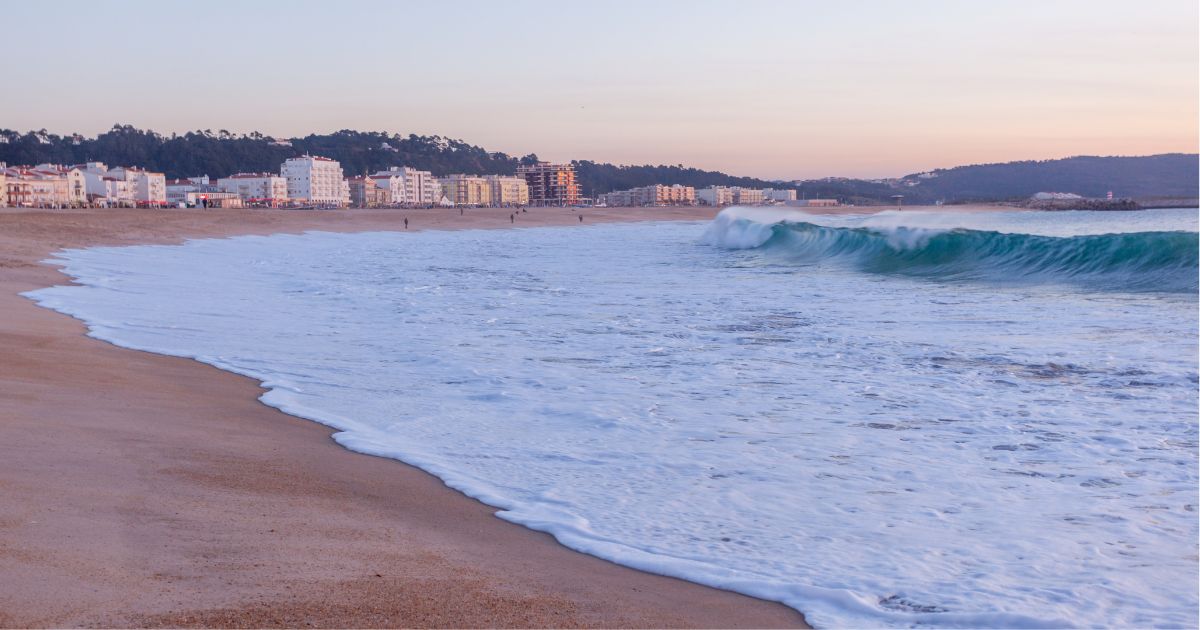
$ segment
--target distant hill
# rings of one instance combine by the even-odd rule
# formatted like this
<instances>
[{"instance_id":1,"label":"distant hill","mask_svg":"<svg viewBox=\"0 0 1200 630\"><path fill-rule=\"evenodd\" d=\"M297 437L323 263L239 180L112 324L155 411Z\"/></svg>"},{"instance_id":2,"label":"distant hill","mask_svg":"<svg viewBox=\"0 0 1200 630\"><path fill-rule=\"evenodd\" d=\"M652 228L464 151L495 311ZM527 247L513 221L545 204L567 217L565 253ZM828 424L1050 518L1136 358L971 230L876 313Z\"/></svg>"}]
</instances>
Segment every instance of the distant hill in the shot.
<instances>
[{"instance_id":1,"label":"distant hill","mask_svg":"<svg viewBox=\"0 0 1200 630\"><path fill-rule=\"evenodd\" d=\"M92 139L77 134L58 136L42 130L22 133L0 128L0 162L15 164L103 162L116 165L135 165L166 173L171 178L201 175L220 177L239 172L276 172L285 159L307 153L338 159L347 175L383 170L391 166L407 165L445 175L452 173L514 174L519 164L537 162L537 154L515 157L445 137L393 134L347 130L280 140L258 133L236 135L224 130L205 130L167 136L125 125L118 125ZM906 203L1016 201L1042 191L1072 192L1098 198L1111 189L1117 197L1197 197L1199 161L1197 154L1165 154L1142 157L1086 157L964 166L884 180L838 178L798 181L787 184L676 165L617 165L581 160L573 161L585 196L658 183L703 187L715 185L797 189L801 198L836 198L845 203L868 204L889 203L893 195L904 194Z\"/></svg>"},{"instance_id":2,"label":"distant hill","mask_svg":"<svg viewBox=\"0 0 1200 630\"><path fill-rule=\"evenodd\" d=\"M1200 157L1196 154L1161 154L1141 157L1106 157L1084 156L1053 160L1031 161L976 165L934 170L927 173L909 175L897 181L898 193L929 201L941 199L949 202L1018 200L1025 199L1038 192L1072 192L1088 197L1104 197L1109 190L1120 198L1159 197L1197 197L1200 186Z\"/></svg>"}]
</instances>

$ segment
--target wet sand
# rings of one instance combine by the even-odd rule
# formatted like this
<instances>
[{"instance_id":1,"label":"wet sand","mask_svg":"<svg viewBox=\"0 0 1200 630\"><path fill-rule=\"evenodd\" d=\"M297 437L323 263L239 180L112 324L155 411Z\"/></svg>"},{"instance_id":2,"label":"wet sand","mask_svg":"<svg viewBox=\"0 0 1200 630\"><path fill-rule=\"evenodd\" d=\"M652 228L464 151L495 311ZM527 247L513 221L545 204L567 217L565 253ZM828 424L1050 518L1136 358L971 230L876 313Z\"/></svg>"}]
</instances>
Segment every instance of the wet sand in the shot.
<instances>
[{"instance_id":1,"label":"wet sand","mask_svg":"<svg viewBox=\"0 0 1200 630\"><path fill-rule=\"evenodd\" d=\"M13 627L78 626L287 626L354 627L416 626L797 627L803 617L785 606L626 568L565 549L549 536L497 519L493 509L448 489L436 478L396 461L349 452L332 442L330 429L262 405L258 383L193 361L122 349L87 337L81 322L34 305L17 293L67 281L54 267L38 263L57 250L70 247L177 242L186 238L306 231L402 230L405 216L414 229L496 228L583 223L653 219L709 219L713 209L532 209L510 221L510 210L375 210L331 211L198 210L0 210L0 547L0 625Z\"/></svg>"}]
</instances>

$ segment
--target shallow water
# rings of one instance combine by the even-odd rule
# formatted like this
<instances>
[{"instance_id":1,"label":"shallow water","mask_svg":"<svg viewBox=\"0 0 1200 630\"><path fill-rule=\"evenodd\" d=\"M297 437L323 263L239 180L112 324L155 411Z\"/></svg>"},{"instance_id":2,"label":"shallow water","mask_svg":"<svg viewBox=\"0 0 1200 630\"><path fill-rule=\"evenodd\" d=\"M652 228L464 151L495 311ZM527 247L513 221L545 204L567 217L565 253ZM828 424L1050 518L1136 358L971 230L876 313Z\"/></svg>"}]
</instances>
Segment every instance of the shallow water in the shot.
<instances>
[{"instance_id":1,"label":"shallow water","mask_svg":"<svg viewBox=\"0 0 1200 630\"><path fill-rule=\"evenodd\" d=\"M1065 238L1088 234L1165 232L1195 239L1197 211L1132 213L889 214L871 217L803 217L734 210L710 224L668 223L488 231L287 235L194 241L182 245L72 250L59 256L79 285L30 292L41 304L87 320L93 335L132 348L192 357L266 382L264 402L336 427L343 446L418 464L466 493L501 508L501 517L552 533L566 545L623 563L786 602L820 626L1194 626L1197 610L1197 295L1186 286L1157 289L1134 272L1082 277L1066 271L939 275L939 270L864 266L859 253L810 255L775 224L781 220L879 235L904 257L952 229Z\"/></svg>"}]
</instances>

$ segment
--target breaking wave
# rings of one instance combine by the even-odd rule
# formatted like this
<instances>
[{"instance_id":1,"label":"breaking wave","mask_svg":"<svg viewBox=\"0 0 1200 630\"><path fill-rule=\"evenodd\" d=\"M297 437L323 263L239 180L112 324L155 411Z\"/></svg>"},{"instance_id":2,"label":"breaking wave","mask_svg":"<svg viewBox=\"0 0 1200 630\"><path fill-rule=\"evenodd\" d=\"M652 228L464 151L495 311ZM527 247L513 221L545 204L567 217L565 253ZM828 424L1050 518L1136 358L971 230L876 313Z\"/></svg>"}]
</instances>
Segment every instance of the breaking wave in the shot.
<instances>
[{"instance_id":1,"label":"breaking wave","mask_svg":"<svg viewBox=\"0 0 1200 630\"><path fill-rule=\"evenodd\" d=\"M729 249L757 249L774 255L773 262L804 265L832 264L846 266L861 272L926 277L931 279L981 281L1009 284L1070 283L1103 290L1128 291L1197 292L1200 287L1200 234L1184 231L1157 231L1060 237L959 228L937 229L914 227L829 227L803 221L764 222L723 214L715 218L702 239L705 243Z\"/></svg>"}]
</instances>

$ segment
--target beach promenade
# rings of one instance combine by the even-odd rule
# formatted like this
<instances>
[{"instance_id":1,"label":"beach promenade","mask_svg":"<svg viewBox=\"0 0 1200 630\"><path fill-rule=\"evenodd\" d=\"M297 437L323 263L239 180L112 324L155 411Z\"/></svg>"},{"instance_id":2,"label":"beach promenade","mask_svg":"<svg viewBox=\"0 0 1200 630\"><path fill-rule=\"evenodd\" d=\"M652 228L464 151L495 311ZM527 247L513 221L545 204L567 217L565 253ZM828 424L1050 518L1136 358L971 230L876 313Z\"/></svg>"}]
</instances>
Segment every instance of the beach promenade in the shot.
<instances>
[{"instance_id":1,"label":"beach promenade","mask_svg":"<svg viewBox=\"0 0 1200 630\"><path fill-rule=\"evenodd\" d=\"M38 263L60 248L178 242L182 239L285 232L390 230L417 229L502 228L542 225L576 226L609 221L710 219L714 208L537 209L510 218L510 209L347 211L319 212L254 210L0 210L0 497L0 626L311 626L315 627L470 626L796 627L805 624L801 615L782 605L628 569L560 547L550 536L497 519L493 509L446 488L438 479L399 462L357 454L337 446L324 426L283 414L258 402L258 383L193 361L127 350L87 337L83 323L37 306L17 293L67 281L54 267Z\"/></svg>"}]
</instances>

